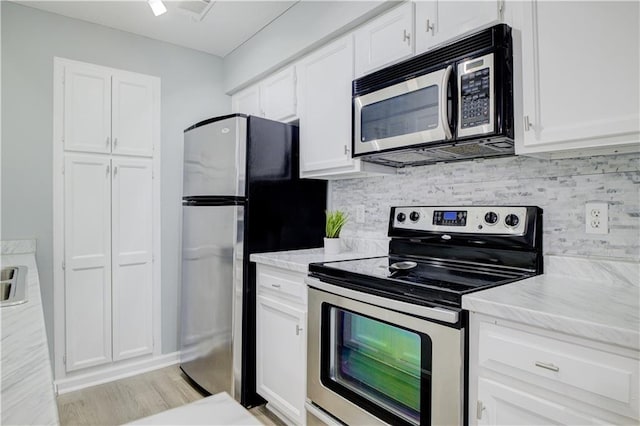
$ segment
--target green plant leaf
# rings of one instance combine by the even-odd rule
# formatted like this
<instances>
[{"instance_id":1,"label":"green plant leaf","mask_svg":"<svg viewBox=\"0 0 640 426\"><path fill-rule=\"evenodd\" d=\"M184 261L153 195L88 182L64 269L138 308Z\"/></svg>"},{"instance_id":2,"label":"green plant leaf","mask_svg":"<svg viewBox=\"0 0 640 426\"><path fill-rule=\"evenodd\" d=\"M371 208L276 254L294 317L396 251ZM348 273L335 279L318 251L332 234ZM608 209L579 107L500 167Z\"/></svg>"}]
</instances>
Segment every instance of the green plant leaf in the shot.
<instances>
[{"instance_id":1,"label":"green plant leaf","mask_svg":"<svg viewBox=\"0 0 640 426\"><path fill-rule=\"evenodd\" d=\"M343 227L348 220L348 216L345 212L338 210L333 211L326 211L326 225L325 232L327 238L339 238L340 233Z\"/></svg>"}]
</instances>

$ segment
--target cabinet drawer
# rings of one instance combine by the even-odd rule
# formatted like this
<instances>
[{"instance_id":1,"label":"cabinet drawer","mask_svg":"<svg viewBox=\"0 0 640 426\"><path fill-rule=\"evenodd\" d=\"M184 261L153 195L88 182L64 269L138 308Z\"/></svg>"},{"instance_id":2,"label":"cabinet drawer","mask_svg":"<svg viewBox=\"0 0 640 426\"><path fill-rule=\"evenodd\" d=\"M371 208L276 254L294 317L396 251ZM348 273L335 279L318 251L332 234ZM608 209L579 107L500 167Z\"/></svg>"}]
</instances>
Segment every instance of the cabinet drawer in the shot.
<instances>
[{"instance_id":1,"label":"cabinet drawer","mask_svg":"<svg viewBox=\"0 0 640 426\"><path fill-rule=\"evenodd\" d=\"M259 293L265 291L272 294L278 294L298 301L306 305L307 297L307 290L304 281L306 274L294 272L262 265L257 265L257 285Z\"/></svg>"},{"instance_id":2,"label":"cabinet drawer","mask_svg":"<svg viewBox=\"0 0 640 426\"><path fill-rule=\"evenodd\" d=\"M606 409L619 411L623 415L638 417L638 395L639 369L638 360L553 338L483 322L480 326L480 344L478 358L479 366L498 371L542 387L580 399L588 399L591 403Z\"/></svg>"}]
</instances>

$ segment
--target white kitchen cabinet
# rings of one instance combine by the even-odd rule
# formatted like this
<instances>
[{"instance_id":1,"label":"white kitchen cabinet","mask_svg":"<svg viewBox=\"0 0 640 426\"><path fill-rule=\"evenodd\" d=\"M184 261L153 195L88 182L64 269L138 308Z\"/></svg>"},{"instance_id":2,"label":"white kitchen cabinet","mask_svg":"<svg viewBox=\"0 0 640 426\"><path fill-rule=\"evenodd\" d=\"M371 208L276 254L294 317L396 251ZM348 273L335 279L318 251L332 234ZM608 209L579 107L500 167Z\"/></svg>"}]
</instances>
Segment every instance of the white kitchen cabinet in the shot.
<instances>
[{"instance_id":1,"label":"white kitchen cabinet","mask_svg":"<svg viewBox=\"0 0 640 426\"><path fill-rule=\"evenodd\" d=\"M359 77L401 60L412 56L414 52L414 5L409 1L400 6L376 18L358 29L354 32L355 42L355 78Z\"/></svg>"},{"instance_id":2,"label":"white kitchen cabinet","mask_svg":"<svg viewBox=\"0 0 640 426\"><path fill-rule=\"evenodd\" d=\"M111 362L111 175L110 158L92 155L70 154L65 157L64 191L65 195L64 205L65 239L64 271L65 289L66 345L66 368L70 371Z\"/></svg>"},{"instance_id":3,"label":"white kitchen cabinet","mask_svg":"<svg viewBox=\"0 0 640 426\"><path fill-rule=\"evenodd\" d=\"M640 418L639 399L640 367L638 352L559 333L498 319L480 314L470 313L470 359L469 402L470 424L506 425L513 424L617 424L636 423Z\"/></svg>"},{"instance_id":4,"label":"white kitchen cabinet","mask_svg":"<svg viewBox=\"0 0 640 426\"><path fill-rule=\"evenodd\" d=\"M640 151L640 87L639 83L640 37L638 22L640 4L636 2L556 2L530 1L521 4L522 10L520 14L522 39L522 93L523 109L522 116L516 120L516 136L516 153L554 157L566 157L623 152Z\"/></svg>"},{"instance_id":5,"label":"white kitchen cabinet","mask_svg":"<svg viewBox=\"0 0 640 426\"><path fill-rule=\"evenodd\" d=\"M65 66L63 82L64 86L64 113L63 136L65 150L99 153L110 153L140 156L152 156L153 140L157 138L155 118L159 116L159 82L157 78L135 73L120 71L73 61Z\"/></svg>"},{"instance_id":6,"label":"white kitchen cabinet","mask_svg":"<svg viewBox=\"0 0 640 426\"><path fill-rule=\"evenodd\" d=\"M306 392L306 319L307 312L305 274L257 264L257 288L256 321L257 325L256 340L256 388L258 393L268 401L267 407L288 422L300 425L305 423L306 413L304 408Z\"/></svg>"},{"instance_id":7,"label":"white kitchen cabinet","mask_svg":"<svg viewBox=\"0 0 640 426\"><path fill-rule=\"evenodd\" d=\"M112 291L113 315L113 357L115 361L151 353L153 349L152 323L153 319L153 301L152 270L153 250L152 221L148 219L152 216L152 163L150 159L113 158L112 163L113 170L112 187L112 261L113 278Z\"/></svg>"},{"instance_id":8,"label":"white kitchen cabinet","mask_svg":"<svg viewBox=\"0 0 640 426\"><path fill-rule=\"evenodd\" d=\"M83 379L96 373L105 374L121 362L137 357L136 362L159 355L159 262L159 188L160 82L158 78L55 57L54 76L54 263L54 323L56 380L81 380L69 386L79 386ZM108 136L109 143L92 144L90 127L96 125ZM106 116L97 121L98 110ZM85 107L87 116L78 113ZM84 136L68 138L72 134Z\"/></svg>"},{"instance_id":9,"label":"white kitchen cabinet","mask_svg":"<svg viewBox=\"0 0 640 426\"><path fill-rule=\"evenodd\" d=\"M260 93L259 86L256 84L236 93L232 97L232 112L235 113L258 116L264 116L263 112L261 108L260 99Z\"/></svg>"},{"instance_id":10,"label":"white kitchen cabinet","mask_svg":"<svg viewBox=\"0 0 640 426\"><path fill-rule=\"evenodd\" d=\"M295 65L298 71L298 108L300 132L300 176L304 178L316 178L335 179L365 176L369 173L395 173L394 169L364 162L351 157L352 136L351 129L352 114L351 109L351 88L354 72L353 56L354 52L353 37L349 35L320 48L304 58Z\"/></svg>"},{"instance_id":11,"label":"white kitchen cabinet","mask_svg":"<svg viewBox=\"0 0 640 426\"><path fill-rule=\"evenodd\" d=\"M287 122L295 119L297 115L296 80L296 70L294 66L290 66L268 77L256 84L236 93L232 97L232 112L262 117L278 121Z\"/></svg>"},{"instance_id":12,"label":"white kitchen cabinet","mask_svg":"<svg viewBox=\"0 0 640 426\"><path fill-rule=\"evenodd\" d=\"M415 23L415 47L416 53L421 53L463 35L501 21L503 16L504 0L451 1L447 0L416 0Z\"/></svg>"}]
</instances>

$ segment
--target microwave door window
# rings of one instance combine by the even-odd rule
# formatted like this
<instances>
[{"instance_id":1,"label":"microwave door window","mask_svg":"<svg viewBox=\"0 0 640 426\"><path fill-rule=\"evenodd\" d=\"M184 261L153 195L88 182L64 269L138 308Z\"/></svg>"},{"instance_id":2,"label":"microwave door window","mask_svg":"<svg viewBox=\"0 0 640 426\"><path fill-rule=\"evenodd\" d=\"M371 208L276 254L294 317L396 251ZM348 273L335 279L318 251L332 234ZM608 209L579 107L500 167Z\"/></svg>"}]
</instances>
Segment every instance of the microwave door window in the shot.
<instances>
[{"instance_id":1,"label":"microwave door window","mask_svg":"<svg viewBox=\"0 0 640 426\"><path fill-rule=\"evenodd\" d=\"M437 85L433 85L364 106L361 110L361 142L366 142L425 131L437 128L439 120L439 94Z\"/></svg>"}]
</instances>

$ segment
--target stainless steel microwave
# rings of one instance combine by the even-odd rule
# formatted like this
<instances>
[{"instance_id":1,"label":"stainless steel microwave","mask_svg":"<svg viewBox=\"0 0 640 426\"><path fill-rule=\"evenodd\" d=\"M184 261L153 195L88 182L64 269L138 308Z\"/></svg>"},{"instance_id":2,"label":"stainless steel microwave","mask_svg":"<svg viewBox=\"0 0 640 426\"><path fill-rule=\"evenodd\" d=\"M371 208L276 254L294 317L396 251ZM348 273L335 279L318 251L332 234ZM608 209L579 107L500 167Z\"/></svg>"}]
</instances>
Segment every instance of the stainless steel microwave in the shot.
<instances>
[{"instance_id":1,"label":"stainless steel microwave","mask_svg":"<svg viewBox=\"0 0 640 426\"><path fill-rule=\"evenodd\" d=\"M502 24L484 30L447 45L355 80L353 84L353 156L368 161L399 167L483 157L510 155L514 154L513 137L513 89L511 28Z\"/></svg>"}]
</instances>

